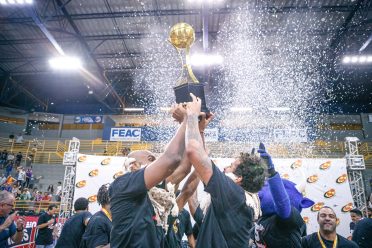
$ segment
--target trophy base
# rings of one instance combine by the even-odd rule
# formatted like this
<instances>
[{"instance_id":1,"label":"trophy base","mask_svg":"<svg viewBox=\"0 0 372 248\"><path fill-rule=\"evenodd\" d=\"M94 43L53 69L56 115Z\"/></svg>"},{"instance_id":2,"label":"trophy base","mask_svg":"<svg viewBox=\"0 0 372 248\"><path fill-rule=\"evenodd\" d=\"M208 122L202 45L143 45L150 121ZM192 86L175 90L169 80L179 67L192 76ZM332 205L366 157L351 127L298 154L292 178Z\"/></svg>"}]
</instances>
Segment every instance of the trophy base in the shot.
<instances>
[{"instance_id":1,"label":"trophy base","mask_svg":"<svg viewBox=\"0 0 372 248\"><path fill-rule=\"evenodd\" d=\"M201 111L206 113L210 112L206 105L206 103L204 89L205 84L201 83L186 83L188 84L184 84L174 87L174 90L177 104L178 103L188 102L192 101L190 94L191 93L198 97L202 100Z\"/></svg>"}]
</instances>

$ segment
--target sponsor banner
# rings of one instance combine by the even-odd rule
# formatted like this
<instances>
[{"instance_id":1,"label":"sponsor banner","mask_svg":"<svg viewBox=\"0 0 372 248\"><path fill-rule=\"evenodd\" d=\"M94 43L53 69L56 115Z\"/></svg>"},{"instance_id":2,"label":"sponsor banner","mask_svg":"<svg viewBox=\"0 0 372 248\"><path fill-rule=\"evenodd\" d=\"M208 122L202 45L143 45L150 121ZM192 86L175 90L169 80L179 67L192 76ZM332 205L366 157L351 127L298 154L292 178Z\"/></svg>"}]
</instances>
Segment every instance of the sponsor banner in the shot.
<instances>
[{"instance_id":1,"label":"sponsor banner","mask_svg":"<svg viewBox=\"0 0 372 248\"><path fill-rule=\"evenodd\" d=\"M74 121L75 124L89 124L102 123L103 117L104 116L75 116Z\"/></svg>"},{"instance_id":2,"label":"sponsor banner","mask_svg":"<svg viewBox=\"0 0 372 248\"><path fill-rule=\"evenodd\" d=\"M255 142L258 140L264 142L307 142L307 138L308 138L306 129L240 129L220 128L219 136L220 140L225 141L234 141Z\"/></svg>"},{"instance_id":3,"label":"sponsor banner","mask_svg":"<svg viewBox=\"0 0 372 248\"><path fill-rule=\"evenodd\" d=\"M353 207L353 201L347 176L346 163L346 159L295 159L273 159L276 169L282 177L292 181L297 184L301 184L305 185L303 193L316 203L308 209L303 209L301 214L307 225L307 232L311 233L318 230L317 213L321 206L329 206L334 209L339 220L337 228L337 232L345 237L350 236L349 225L351 221L349 212ZM124 157L116 157L98 156L79 154L76 169L76 177L74 201L80 197L85 197L89 199L90 203L89 208L92 213L101 210L96 201L96 197L99 187L104 184L111 183L117 177L123 174L123 164L126 158ZM229 165L235 160L231 158L217 158L212 159L221 170L225 167ZM206 198L202 183L199 185L198 198L202 205ZM180 185L181 188L184 181Z\"/></svg>"},{"instance_id":4,"label":"sponsor banner","mask_svg":"<svg viewBox=\"0 0 372 248\"><path fill-rule=\"evenodd\" d=\"M302 210L301 214L307 225L307 233L310 234L317 231L319 226L317 222L317 215L318 211L321 206L328 206L334 209L339 220L337 228L337 233L345 237L350 236L349 226L351 219L349 211L353 208L353 201L347 176L346 163L346 159L272 159L275 165L275 169L279 172L282 178L285 178L297 184L305 183L305 189L303 193L316 203L312 207ZM235 160L228 158L213 159L216 165L221 169L231 164Z\"/></svg>"},{"instance_id":5,"label":"sponsor banner","mask_svg":"<svg viewBox=\"0 0 372 248\"><path fill-rule=\"evenodd\" d=\"M110 135L110 141L129 141L127 142L134 141L141 141L141 128L129 128L123 127L125 128L111 128Z\"/></svg>"},{"instance_id":6,"label":"sponsor banner","mask_svg":"<svg viewBox=\"0 0 372 248\"><path fill-rule=\"evenodd\" d=\"M204 137L206 142L214 142L218 141L218 134L219 136L218 128L208 128L204 130Z\"/></svg>"}]
</instances>

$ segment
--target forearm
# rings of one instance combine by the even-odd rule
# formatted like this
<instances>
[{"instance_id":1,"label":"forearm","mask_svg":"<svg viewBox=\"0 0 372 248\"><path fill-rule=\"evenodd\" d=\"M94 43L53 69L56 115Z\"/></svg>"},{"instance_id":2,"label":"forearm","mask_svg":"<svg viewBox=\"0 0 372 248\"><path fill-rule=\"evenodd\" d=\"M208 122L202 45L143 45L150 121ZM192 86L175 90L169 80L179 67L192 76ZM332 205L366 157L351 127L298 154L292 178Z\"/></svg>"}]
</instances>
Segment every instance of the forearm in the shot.
<instances>
[{"instance_id":1,"label":"forearm","mask_svg":"<svg viewBox=\"0 0 372 248\"><path fill-rule=\"evenodd\" d=\"M194 171L188 178L183 187L180 194L177 198L177 202L179 209L182 209L185 205L188 200L194 193L200 181L197 175L196 171Z\"/></svg>"},{"instance_id":2,"label":"forearm","mask_svg":"<svg viewBox=\"0 0 372 248\"><path fill-rule=\"evenodd\" d=\"M173 184L178 184L190 173L191 169L191 164L186 154L184 152L182 160L180 164L176 169L167 179L167 183L169 182Z\"/></svg>"},{"instance_id":3,"label":"forearm","mask_svg":"<svg viewBox=\"0 0 372 248\"><path fill-rule=\"evenodd\" d=\"M181 125L178 129L175 135L171 140L166 147L164 152L162 156L169 158L177 158L177 162L176 166L178 166L185 151L185 138L186 124L186 120L184 120Z\"/></svg>"},{"instance_id":4,"label":"forearm","mask_svg":"<svg viewBox=\"0 0 372 248\"><path fill-rule=\"evenodd\" d=\"M24 234L23 230L21 231L15 231L17 232L13 235L12 240L12 241L16 243L16 244L21 243L21 242L23 238L23 234Z\"/></svg>"},{"instance_id":5,"label":"forearm","mask_svg":"<svg viewBox=\"0 0 372 248\"><path fill-rule=\"evenodd\" d=\"M289 198L279 174L277 172L276 174L268 179L268 182L269 186L275 205L275 209L278 216L283 219L286 219L290 217L291 210L291 206Z\"/></svg>"},{"instance_id":6,"label":"forearm","mask_svg":"<svg viewBox=\"0 0 372 248\"><path fill-rule=\"evenodd\" d=\"M195 243L195 239L192 233L191 235L187 236L189 245L190 248L194 248L196 244Z\"/></svg>"}]
</instances>

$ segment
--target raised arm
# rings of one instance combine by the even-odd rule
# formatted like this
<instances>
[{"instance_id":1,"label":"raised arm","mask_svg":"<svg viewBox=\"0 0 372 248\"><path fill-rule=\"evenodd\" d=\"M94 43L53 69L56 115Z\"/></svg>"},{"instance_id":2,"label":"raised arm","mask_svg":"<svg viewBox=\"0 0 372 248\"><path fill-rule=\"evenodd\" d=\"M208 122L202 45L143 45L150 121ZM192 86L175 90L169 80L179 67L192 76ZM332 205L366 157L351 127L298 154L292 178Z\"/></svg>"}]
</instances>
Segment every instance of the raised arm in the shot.
<instances>
[{"instance_id":1,"label":"raised arm","mask_svg":"<svg viewBox=\"0 0 372 248\"><path fill-rule=\"evenodd\" d=\"M193 195L197 188L200 181L197 175L196 171L193 171L186 181L181 191L181 192L177 198L176 201L179 209L182 209L188 201L191 196Z\"/></svg>"},{"instance_id":2,"label":"raised arm","mask_svg":"<svg viewBox=\"0 0 372 248\"><path fill-rule=\"evenodd\" d=\"M280 218L285 219L289 219L291 212L291 206L289 198L279 174L275 170L275 168L270 155L266 151L264 144L260 143L258 152L260 153L261 159L263 159L267 165L268 173L269 175L268 182L271 194L273 198L276 213Z\"/></svg>"},{"instance_id":3,"label":"raised arm","mask_svg":"<svg viewBox=\"0 0 372 248\"><path fill-rule=\"evenodd\" d=\"M177 167L180 163L183 154L185 150L185 133L187 117L184 120L174 136L168 144L164 153L160 157L145 168L144 176L145 182L147 189L150 189L158 184L172 174ZM176 108L177 108L185 114L186 114L184 107L179 103Z\"/></svg>"},{"instance_id":4,"label":"raised arm","mask_svg":"<svg viewBox=\"0 0 372 248\"><path fill-rule=\"evenodd\" d=\"M186 136L185 138L186 142L186 152L188 157L204 184L208 184L209 181L213 173L212 164L210 159L204 149L203 141L200 132L198 122L198 118L200 114L201 108L201 99L198 98L191 93L192 101L187 104L187 115Z\"/></svg>"}]
</instances>

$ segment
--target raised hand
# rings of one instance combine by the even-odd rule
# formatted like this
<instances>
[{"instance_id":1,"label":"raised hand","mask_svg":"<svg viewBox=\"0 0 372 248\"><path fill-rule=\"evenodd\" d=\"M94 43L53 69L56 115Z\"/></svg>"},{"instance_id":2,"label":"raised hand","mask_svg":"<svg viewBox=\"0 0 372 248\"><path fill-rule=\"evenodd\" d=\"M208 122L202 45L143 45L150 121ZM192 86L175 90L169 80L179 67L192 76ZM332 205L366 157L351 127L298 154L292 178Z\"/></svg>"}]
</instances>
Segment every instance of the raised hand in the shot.
<instances>
[{"instance_id":1,"label":"raised hand","mask_svg":"<svg viewBox=\"0 0 372 248\"><path fill-rule=\"evenodd\" d=\"M16 222L16 226L17 230L21 230L24 229L25 225L25 221L24 217L19 217Z\"/></svg>"},{"instance_id":2,"label":"raised hand","mask_svg":"<svg viewBox=\"0 0 372 248\"><path fill-rule=\"evenodd\" d=\"M7 228L13 223L18 212L19 211L15 211L13 214L9 215L2 225L1 226L2 228L1 229L3 230Z\"/></svg>"},{"instance_id":3,"label":"raised hand","mask_svg":"<svg viewBox=\"0 0 372 248\"><path fill-rule=\"evenodd\" d=\"M201 99L195 96L194 94L190 93L190 95L192 99L192 101L187 103L186 107L188 116L189 115L193 115L194 114L199 116L201 111Z\"/></svg>"},{"instance_id":4,"label":"raised hand","mask_svg":"<svg viewBox=\"0 0 372 248\"><path fill-rule=\"evenodd\" d=\"M273 163L272 160L271 156L267 153L266 149L263 143L260 143L259 148L257 152L259 153L262 160L264 160L268 170L269 174L275 174L275 168Z\"/></svg>"},{"instance_id":5,"label":"raised hand","mask_svg":"<svg viewBox=\"0 0 372 248\"><path fill-rule=\"evenodd\" d=\"M181 104L175 104L172 108L171 110L172 116L178 123L182 123L182 122L185 118L187 114L186 111L186 104L179 103Z\"/></svg>"}]
</instances>

